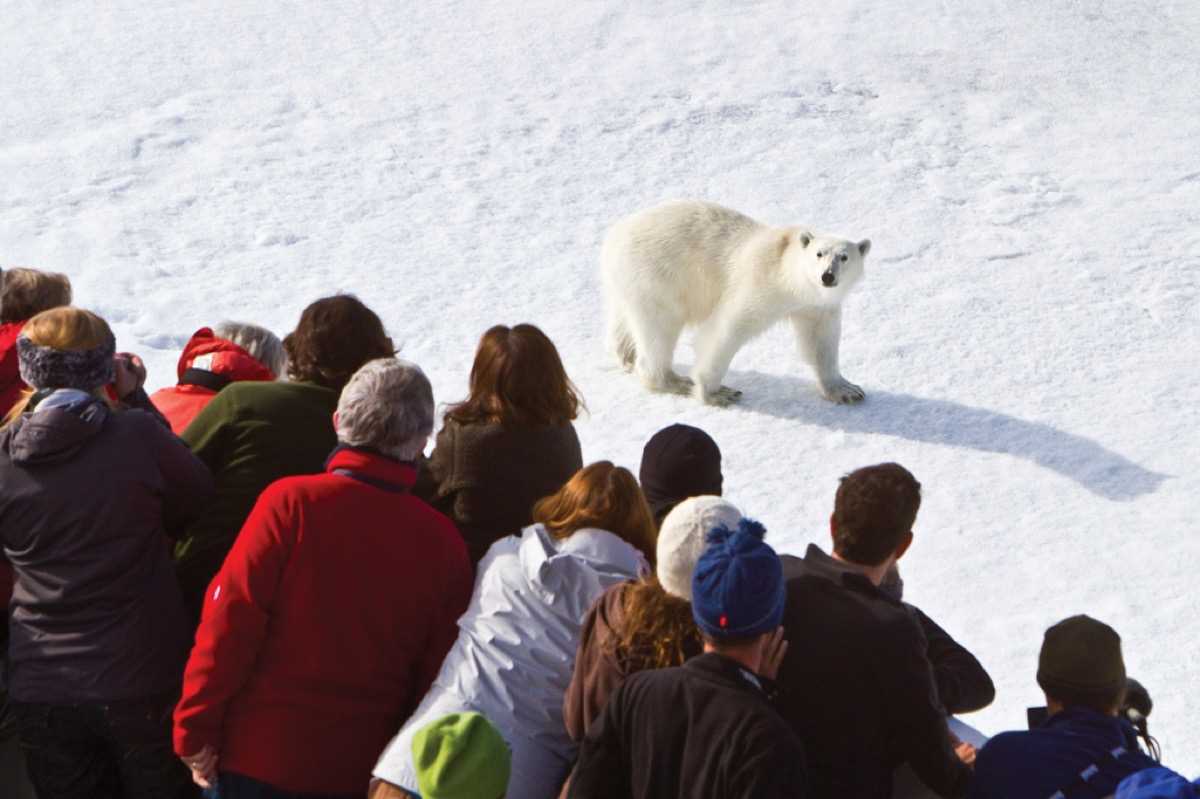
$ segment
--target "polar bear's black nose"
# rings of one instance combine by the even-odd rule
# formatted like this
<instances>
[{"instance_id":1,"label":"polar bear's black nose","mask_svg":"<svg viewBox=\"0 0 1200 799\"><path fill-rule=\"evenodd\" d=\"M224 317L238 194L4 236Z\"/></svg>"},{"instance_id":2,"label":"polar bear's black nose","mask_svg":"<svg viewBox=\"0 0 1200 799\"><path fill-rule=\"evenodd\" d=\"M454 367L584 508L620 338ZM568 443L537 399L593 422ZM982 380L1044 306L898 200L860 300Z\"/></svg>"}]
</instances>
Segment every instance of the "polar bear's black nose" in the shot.
<instances>
[{"instance_id":1,"label":"polar bear's black nose","mask_svg":"<svg viewBox=\"0 0 1200 799\"><path fill-rule=\"evenodd\" d=\"M836 285L837 279L835 274L831 271L826 271L821 275L822 284L827 287L831 287Z\"/></svg>"}]
</instances>

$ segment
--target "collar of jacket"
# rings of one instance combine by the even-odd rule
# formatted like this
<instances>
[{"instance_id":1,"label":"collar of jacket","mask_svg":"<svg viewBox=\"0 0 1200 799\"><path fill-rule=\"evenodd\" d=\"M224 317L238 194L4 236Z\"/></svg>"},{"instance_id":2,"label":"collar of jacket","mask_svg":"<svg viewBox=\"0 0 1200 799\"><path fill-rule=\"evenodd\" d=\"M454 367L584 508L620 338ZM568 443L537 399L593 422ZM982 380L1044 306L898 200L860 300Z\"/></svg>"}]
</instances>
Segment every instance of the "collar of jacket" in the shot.
<instances>
[{"instance_id":1,"label":"collar of jacket","mask_svg":"<svg viewBox=\"0 0 1200 799\"><path fill-rule=\"evenodd\" d=\"M1133 745L1131 751L1137 749L1137 735L1132 725L1126 719L1105 714L1083 707L1073 706L1065 709L1049 717L1039 729L1045 730L1058 728L1063 732L1068 732L1068 727L1078 731L1084 729L1109 738L1112 744Z\"/></svg>"},{"instance_id":2,"label":"collar of jacket","mask_svg":"<svg viewBox=\"0 0 1200 799\"><path fill-rule=\"evenodd\" d=\"M862 574L836 560L814 544L810 544L803 559L804 563L811 571L846 587L900 606L899 601L882 590Z\"/></svg>"},{"instance_id":3,"label":"collar of jacket","mask_svg":"<svg viewBox=\"0 0 1200 799\"><path fill-rule=\"evenodd\" d=\"M724 655L714 652L705 652L686 661L683 667L715 678L721 682L740 686L764 696L767 695L766 681L735 660Z\"/></svg>"},{"instance_id":4,"label":"collar of jacket","mask_svg":"<svg viewBox=\"0 0 1200 799\"><path fill-rule=\"evenodd\" d=\"M409 491L416 480L416 468L413 463L399 461L371 448L339 444L325 462L325 472L332 473L338 471L348 472L366 478L366 482L377 482L394 486L405 491Z\"/></svg>"}]
</instances>

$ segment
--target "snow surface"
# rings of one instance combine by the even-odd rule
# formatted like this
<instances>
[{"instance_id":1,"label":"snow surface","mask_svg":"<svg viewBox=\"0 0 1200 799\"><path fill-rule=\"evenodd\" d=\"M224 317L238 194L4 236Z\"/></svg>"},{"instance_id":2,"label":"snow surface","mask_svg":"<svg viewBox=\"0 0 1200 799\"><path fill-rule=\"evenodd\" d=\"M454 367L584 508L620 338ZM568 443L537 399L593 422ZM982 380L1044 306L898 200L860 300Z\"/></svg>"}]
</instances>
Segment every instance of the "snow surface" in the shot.
<instances>
[{"instance_id":1,"label":"snow surface","mask_svg":"<svg viewBox=\"0 0 1200 799\"><path fill-rule=\"evenodd\" d=\"M776 2L368 2L2 2L0 12L0 263L68 271L79 301L112 321L122 348L139 351L151 366L151 387L172 383L178 348L198 326L234 317L289 331L306 302L335 291L353 291L379 311L406 355L430 372L439 401L462 398L476 337L492 323L537 322L555 339L592 412L578 424L586 456L636 468L645 439L677 419L709 429L725 452L728 496L768 524L770 541L786 552L824 543L837 477L857 466L894 458L911 468L925 486L915 548L902 564L909 597L977 652L998 681L999 701L967 721L988 732L1024 727L1024 707L1042 702L1033 675L1044 627L1085 610L1123 633L1129 667L1158 701L1151 722L1171 766L1200 774L1200 692L1197 677L1200 460L1198 258L1200 251L1200 3L1138 0L1085 3L1037 0ZM846 309L843 371L869 393L861 407L828 405L795 359L786 327L770 332L736 357L728 382L746 391L737 409L706 409L680 397L650 395L603 360L596 256L606 224L635 209L678 196L712 199L777 224L800 223L874 244L865 281Z\"/></svg>"}]
</instances>

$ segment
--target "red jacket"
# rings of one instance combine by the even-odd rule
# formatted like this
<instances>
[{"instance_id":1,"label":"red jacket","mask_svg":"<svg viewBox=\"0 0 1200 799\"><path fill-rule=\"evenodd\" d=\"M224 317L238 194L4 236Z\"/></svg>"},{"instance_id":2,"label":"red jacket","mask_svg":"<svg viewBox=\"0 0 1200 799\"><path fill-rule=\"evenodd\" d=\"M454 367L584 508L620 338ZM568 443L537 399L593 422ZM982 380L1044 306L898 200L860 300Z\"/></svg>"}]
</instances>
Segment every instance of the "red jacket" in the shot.
<instances>
[{"instance_id":1,"label":"red jacket","mask_svg":"<svg viewBox=\"0 0 1200 799\"><path fill-rule=\"evenodd\" d=\"M0 324L0 418L5 417L19 399L21 393L26 387L20 376L16 340L26 322Z\"/></svg>"},{"instance_id":2,"label":"red jacket","mask_svg":"<svg viewBox=\"0 0 1200 799\"><path fill-rule=\"evenodd\" d=\"M21 322L0 324L0 421L17 402L26 386L20 377L16 339L26 322ZM11 567L0 554L0 611L6 610L10 600L13 586L13 575Z\"/></svg>"},{"instance_id":3,"label":"red jacket","mask_svg":"<svg viewBox=\"0 0 1200 799\"><path fill-rule=\"evenodd\" d=\"M219 752L219 769L251 777L288 792L324 794L365 794L376 758L430 686L457 634L457 619L467 607L473 586L465 544L450 520L407 492L415 479L415 468L361 450L340 449L328 460L325 474L288 477L271 484L261 495L206 596L201 623L185 673L183 696L175 712L174 745L178 755L194 755L207 745Z\"/></svg>"},{"instance_id":4,"label":"red jacket","mask_svg":"<svg viewBox=\"0 0 1200 799\"><path fill-rule=\"evenodd\" d=\"M197 331L185 347L177 365L178 385L160 390L151 396L151 401L168 420L174 433L180 434L226 383L240 381L273 381L278 377L236 343L215 336L212 330L206 327Z\"/></svg>"}]
</instances>

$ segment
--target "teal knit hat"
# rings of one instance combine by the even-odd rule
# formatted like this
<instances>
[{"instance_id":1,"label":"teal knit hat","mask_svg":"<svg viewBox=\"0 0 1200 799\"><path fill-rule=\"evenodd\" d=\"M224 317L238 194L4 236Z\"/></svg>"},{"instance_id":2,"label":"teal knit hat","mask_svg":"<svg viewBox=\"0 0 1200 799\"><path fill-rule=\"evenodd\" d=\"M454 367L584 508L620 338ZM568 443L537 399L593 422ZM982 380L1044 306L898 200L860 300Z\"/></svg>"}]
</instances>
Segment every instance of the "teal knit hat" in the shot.
<instances>
[{"instance_id":1,"label":"teal knit hat","mask_svg":"<svg viewBox=\"0 0 1200 799\"><path fill-rule=\"evenodd\" d=\"M511 755L505 740L490 722L479 713L468 712L448 715L420 729L413 738L413 756L421 799L498 799L506 793L510 773Z\"/></svg>"}]
</instances>

